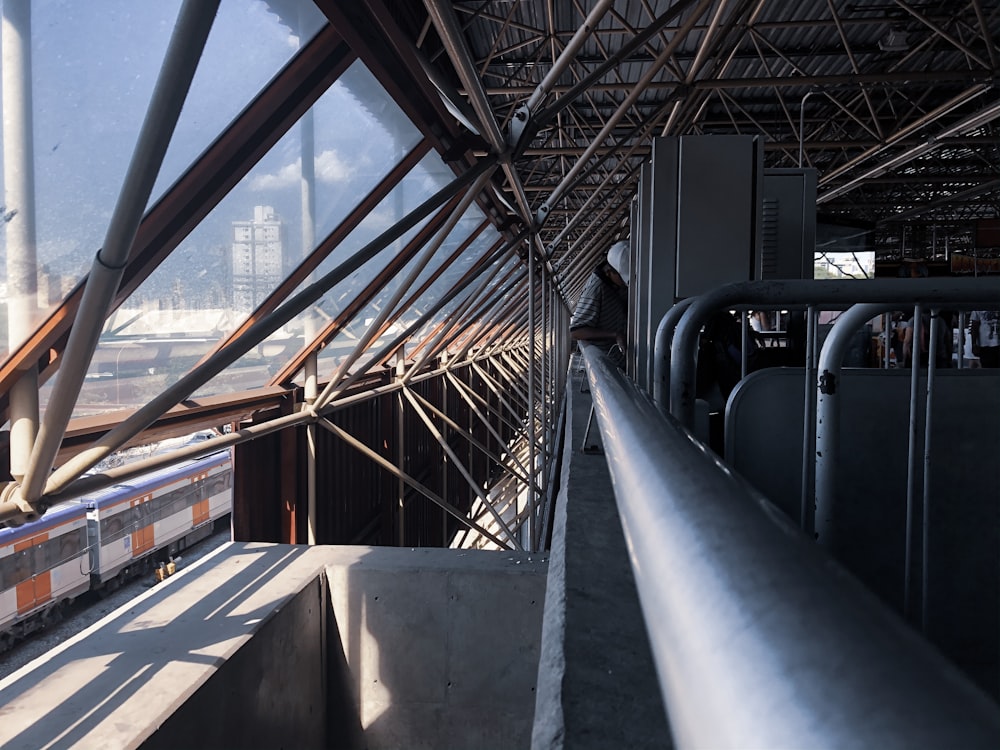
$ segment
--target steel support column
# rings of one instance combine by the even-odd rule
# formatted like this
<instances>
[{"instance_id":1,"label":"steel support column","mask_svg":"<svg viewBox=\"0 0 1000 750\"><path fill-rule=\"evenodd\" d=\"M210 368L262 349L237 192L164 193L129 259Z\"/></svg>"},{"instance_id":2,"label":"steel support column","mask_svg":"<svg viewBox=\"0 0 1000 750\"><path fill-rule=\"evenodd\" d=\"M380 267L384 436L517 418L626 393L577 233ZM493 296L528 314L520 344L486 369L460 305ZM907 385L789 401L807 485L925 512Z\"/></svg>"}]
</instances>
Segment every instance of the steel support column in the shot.
<instances>
[{"instance_id":1,"label":"steel support column","mask_svg":"<svg viewBox=\"0 0 1000 750\"><path fill-rule=\"evenodd\" d=\"M217 0L186 0L180 10L161 70L101 249L96 256L45 414L30 460L20 496L32 505L42 496L67 425L70 419L91 358L97 346L103 322L115 296L134 238L199 61L219 4Z\"/></svg>"},{"instance_id":2,"label":"steel support column","mask_svg":"<svg viewBox=\"0 0 1000 750\"><path fill-rule=\"evenodd\" d=\"M2 84L3 180L3 200L0 204L0 223L4 224L6 240L7 324L7 351L13 351L32 333L38 315L35 190L31 40L31 0L9 0L3 4L0 31L0 77ZM10 471L15 481L21 481L27 471L39 424L38 369L33 365L22 372L9 390L10 446Z\"/></svg>"}]
</instances>

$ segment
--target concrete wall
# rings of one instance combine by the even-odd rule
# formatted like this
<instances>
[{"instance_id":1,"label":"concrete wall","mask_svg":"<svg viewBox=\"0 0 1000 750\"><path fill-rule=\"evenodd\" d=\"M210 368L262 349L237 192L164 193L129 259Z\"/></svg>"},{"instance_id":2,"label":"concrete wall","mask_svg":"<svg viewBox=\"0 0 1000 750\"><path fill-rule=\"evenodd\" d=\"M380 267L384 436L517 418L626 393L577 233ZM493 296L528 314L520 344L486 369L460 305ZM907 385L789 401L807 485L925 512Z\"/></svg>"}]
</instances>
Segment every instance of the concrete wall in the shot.
<instances>
[{"instance_id":1,"label":"concrete wall","mask_svg":"<svg viewBox=\"0 0 1000 750\"><path fill-rule=\"evenodd\" d=\"M547 560L528 553L356 547L311 547L238 543L229 545L113 613L98 624L0 682L0 747L34 749L51 746L175 748L198 747L309 748L527 748L530 742Z\"/></svg>"},{"instance_id":2,"label":"concrete wall","mask_svg":"<svg viewBox=\"0 0 1000 750\"><path fill-rule=\"evenodd\" d=\"M218 671L174 712L142 746L144 750L175 750L179 748L237 747L248 748L326 748L325 674L323 622L326 594L323 578L317 577L311 581L230 658L220 665Z\"/></svg>"},{"instance_id":3,"label":"concrete wall","mask_svg":"<svg viewBox=\"0 0 1000 750\"><path fill-rule=\"evenodd\" d=\"M384 748L460 748L464 750L529 747L534 708L536 676L547 565L545 558L524 553L471 551L378 549L378 554L358 560L356 564L327 566L333 608L369 750Z\"/></svg>"}]
</instances>

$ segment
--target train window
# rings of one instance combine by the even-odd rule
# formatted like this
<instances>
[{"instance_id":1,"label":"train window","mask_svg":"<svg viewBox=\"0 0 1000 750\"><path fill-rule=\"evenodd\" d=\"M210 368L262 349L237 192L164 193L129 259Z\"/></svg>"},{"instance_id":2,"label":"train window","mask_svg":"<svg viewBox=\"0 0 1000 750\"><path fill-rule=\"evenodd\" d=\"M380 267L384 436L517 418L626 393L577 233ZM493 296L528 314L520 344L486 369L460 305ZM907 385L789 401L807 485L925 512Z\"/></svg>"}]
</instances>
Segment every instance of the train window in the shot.
<instances>
[{"instance_id":1,"label":"train window","mask_svg":"<svg viewBox=\"0 0 1000 750\"><path fill-rule=\"evenodd\" d=\"M101 526L102 544L106 544L123 536L123 514L119 513L109 518L105 518L101 520Z\"/></svg>"},{"instance_id":2,"label":"train window","mask_svg":"<svg viewBox=\"0 0 1000 750\"><path fill-rule=\"evenodd\" d=\"M77 529L59 537L59 555L57 564L61 564L71 559L79 554L86 547L85 529Z\"/></svg>"},{"instance_id":3,"label":"train window","mask_svg":"<svg viewBox=\"0 0 1000 750\"><path fill-rule=\"evenodd\" d=\"M30 578L32 570L32 561L31 548L13 553L10 559L11 563L11 575L8 583L12 586Z\"/></svg>"},{"instance_id":4,"label":"train window","mask_svg":"<svg viewBox=\"0 0 1000 750\"><path fill-rule=\"evenodd\" d=\"M56 563L57 550L53 549L55 540L50 540L34 546L32 549L33 555L33 562L32 573L39 573L50 569ZM54 550L56 554L53 554Z\"/></svg>"}]
</instances>

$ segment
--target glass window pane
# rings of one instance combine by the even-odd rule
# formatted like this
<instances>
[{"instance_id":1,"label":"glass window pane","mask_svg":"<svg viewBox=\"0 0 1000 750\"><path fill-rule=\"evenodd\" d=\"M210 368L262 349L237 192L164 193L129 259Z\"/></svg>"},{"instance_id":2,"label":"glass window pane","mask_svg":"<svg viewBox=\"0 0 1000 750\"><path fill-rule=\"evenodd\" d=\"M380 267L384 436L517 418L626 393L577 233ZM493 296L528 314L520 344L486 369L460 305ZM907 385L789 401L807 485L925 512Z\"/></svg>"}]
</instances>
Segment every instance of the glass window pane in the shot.
<instances>
[{"instance_id":1,"label":"glass window pane","mask_svg":"<svg viewBox=\"0 0 1000 750\"><path fill-rule=\"evenodd\" d=\"M300 350L306 340L311 341L352 302L407 245L425 224L426 219L330 290L308 310L286 325L198 391L199 396L228 392L246 387L246 379L239 374L258 368L258 385L261 381L259 372L275 375L294 353ZM435 153L430 153L421 160L318 268L311 278L306 280L295 293L327 274L405 216L425 200L455 178L454 174ZM364 333L367 324L378 312L370 308L355 316L334 343L325 347L320 357L320 376L329 375L339 361L353 350L356 342Z\"/></svg>"},{"instance_id":2,"label":"glass window pane","mask_svg":"<svg viewBox=\"0 0 1000 750\"><path fill-rule=\"evenodd\" d=\"M291 129L108 321L86 381L76 417L143 403L188 372L219 340L235 330L313 248L303 246L303 239L311 234L320 239L330 233L368 192L421 140L419 133L360 63L356 63L320 99L312 110L314 143L304 149L299 126ZM337 262L386 227L396 211L407 206L398 195L371 214L355 232L356 244L346 243L334 254ZM304 153L315 164L316 227L303 231L301 163ZM223 390L254 388L267 380L267 370L257 368L251 382L243 376ZM284 360L289 354L283 345L274 355ZM406 183L408 192L415 192L414 178ZM418 181L427 181L426 170L422 171Z\"/></svg>"},{"instance_id":3,"label":"glass window pane","mask_svg":"<svg viewBox=\"0 0 1000 750\"><path fill-rule=\"evenodd\" d=\"M180 6L179 0L105 0L97 13L93 4L66 0L32 3L33 117L38 284L38 300L31 324L37 323L87 272L104 238ZM151 199L156 199L292 56L301 40L309 38L322 26L323 17L309 0L279 4L287 17L281 17L269 2L222 1ZM9 352L7 325L0 325L0 353ZM0 231L0 256L6 255L6 232ZM3 263L0 281L7 282L7 270Z\"/></svg>"}]
</instances>

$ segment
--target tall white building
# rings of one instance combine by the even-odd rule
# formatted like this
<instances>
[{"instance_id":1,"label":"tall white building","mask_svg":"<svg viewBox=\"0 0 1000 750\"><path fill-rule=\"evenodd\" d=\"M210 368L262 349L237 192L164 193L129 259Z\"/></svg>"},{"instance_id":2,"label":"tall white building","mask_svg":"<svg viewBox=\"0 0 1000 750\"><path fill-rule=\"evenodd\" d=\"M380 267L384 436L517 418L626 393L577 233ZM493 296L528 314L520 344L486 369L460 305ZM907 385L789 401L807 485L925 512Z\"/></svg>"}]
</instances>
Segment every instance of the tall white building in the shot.
<instances>
[{"instance_id":1,"label":"tall white building","mask_svg":"<svg viewBox=\"0 0 1000 750\"><path fill-rule=\"evenodd\" d=\"M283 224L271 206L255 206L252 221L233 221L233 239L231 256L233 289L232 298L233 310L248 313L259 305L283 278L282 258L283 246Z\"/></svg>"}]
</instances>

